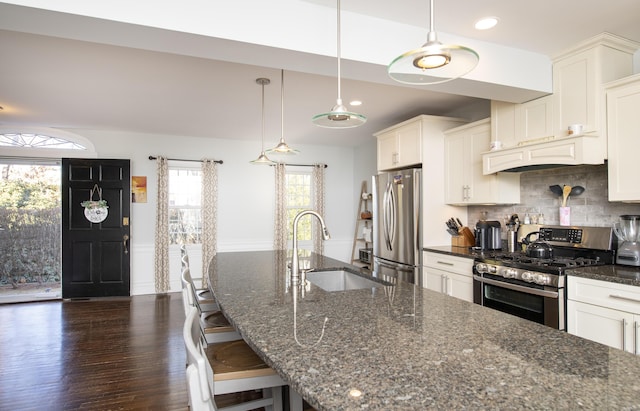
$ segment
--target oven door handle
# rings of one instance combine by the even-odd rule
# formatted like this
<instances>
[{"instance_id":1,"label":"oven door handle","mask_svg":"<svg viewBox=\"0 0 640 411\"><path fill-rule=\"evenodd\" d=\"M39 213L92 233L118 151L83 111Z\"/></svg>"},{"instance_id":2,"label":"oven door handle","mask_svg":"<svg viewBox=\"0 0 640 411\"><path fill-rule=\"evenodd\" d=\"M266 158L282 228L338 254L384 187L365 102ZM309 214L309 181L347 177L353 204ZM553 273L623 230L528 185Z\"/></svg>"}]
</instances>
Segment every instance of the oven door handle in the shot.
<instances>
[{"instance_id":1,"label":"oven door handle","mask_svg":"<svg viewBox=\"0 0 640 411\"><path fill-rule=\"evenodd\" d=\"M558 299L558 292L536 289L500 281L493 280L476 275L472 277L477 281L504 288L529 294Z\"/></svg>"}]
</instances>

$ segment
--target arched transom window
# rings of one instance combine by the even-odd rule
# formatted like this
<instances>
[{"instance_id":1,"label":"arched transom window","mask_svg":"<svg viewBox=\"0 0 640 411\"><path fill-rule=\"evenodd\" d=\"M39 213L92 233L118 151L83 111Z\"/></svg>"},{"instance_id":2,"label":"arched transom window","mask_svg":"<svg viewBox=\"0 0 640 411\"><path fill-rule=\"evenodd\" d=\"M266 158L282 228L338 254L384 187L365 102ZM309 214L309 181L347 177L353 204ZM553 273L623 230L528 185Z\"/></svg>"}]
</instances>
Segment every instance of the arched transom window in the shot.
<instances>
[{"instance_id":1,"label":"arched transom window","mask_svg":"<svg viewBox=\"0 0 640 411\"><path fill-rule=\"evenodd\" d=\"M60 149L85 150L88 148L78 143L61 138L41 134L27 133L8 133L4 134L0 134L0 146L5 146L27 148L43 148Z\"/></svg>"}]
</instances>

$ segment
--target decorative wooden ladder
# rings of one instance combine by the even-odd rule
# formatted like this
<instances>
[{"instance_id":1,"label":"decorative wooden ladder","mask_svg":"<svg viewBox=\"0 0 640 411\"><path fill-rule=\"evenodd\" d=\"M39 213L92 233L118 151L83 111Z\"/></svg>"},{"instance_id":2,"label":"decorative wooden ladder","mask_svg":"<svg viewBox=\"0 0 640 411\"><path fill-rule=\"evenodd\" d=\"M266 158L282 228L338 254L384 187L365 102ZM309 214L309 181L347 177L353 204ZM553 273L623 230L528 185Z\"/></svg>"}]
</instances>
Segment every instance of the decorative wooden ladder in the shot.
<instances>
[{"instance_id":1,"label":"decorative wooden ladder","mask_svg":"<svg viewBox=\"0 0 640 411\"><path fill-rule=\"evenodd\" d=\"M367 181L362 181L361 190L359 198L359 204L357 209L353 243L351 261L352 264L371 269L372 263L372 237L373 233L372 220L372 214L369 206L372 196L367 190ZM370 233L367 239L363 234L363 229L368 229ZM361 254L361 249L365 251Z\"/></svg>"}]
</instances>

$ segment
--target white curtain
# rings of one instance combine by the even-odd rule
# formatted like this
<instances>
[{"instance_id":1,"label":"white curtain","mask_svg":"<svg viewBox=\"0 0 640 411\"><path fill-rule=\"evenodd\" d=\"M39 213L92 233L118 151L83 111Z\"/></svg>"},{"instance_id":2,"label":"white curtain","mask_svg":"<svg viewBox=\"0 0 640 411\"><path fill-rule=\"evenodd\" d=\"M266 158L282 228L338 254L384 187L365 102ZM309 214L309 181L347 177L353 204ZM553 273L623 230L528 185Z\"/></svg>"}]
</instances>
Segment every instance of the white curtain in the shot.
<instances>
[{"instance_id":1,"label":"white curtain","mask_svg":"<svg viewBox=\"0 0 640 411\"><path fill-rule=\"evenodd\" d=\"M164 293L168 292L170 288L169 281L169 240L168 217L168 162L166 157L157 156L157 208L155 234L155 289L156 293Z\"/></svg>"},{"instance_id":2,"label":"white curtain","mask_svg":"<svg viewBox=\"0 0 640 411\"><path fill-rule=\"evenodd\" d=\"M324 218L325 210L325 164L314 164L312 174L313 209ZM313 232L313 251L317 254L322 255L324 250L324 242L319 222L315 219L316 228Z\"/></svg>"},{"instance_id":3,"label":"white curtain","mask_svg":"<svg viewBox=\"0 0 640 411\"><path fill-rule=\"evenodd\" d=\"M287 250L287 245L288 229L286 204L287 198L285 174L286 176L285 164L279 162L275 167L275 199L274 238L274 250Z\"/></svg>"},{"instance_id":4,"label":"white curtain","mask_svg":"<svg viewBox=\"0 0 640 411\"><path fill-rule=\"evenodd\" d=\"M216 253L217 249L217 199L218 193L217 164L212 160L205 159L202 163L202 197L201 201L202 209L202 235L201 239L202 245L202 263L203 271L202 275L203 287L207 287L208 279L208 269L209 263Z\"/></svg>"}]
</instances>

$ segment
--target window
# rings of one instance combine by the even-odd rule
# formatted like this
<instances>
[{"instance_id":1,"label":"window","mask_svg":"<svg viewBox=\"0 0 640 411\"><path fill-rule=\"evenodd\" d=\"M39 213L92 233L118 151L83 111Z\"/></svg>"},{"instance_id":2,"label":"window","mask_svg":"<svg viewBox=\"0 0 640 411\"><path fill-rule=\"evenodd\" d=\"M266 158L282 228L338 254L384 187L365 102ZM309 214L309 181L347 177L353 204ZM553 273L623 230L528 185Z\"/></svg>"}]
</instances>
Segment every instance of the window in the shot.
<instances>
[{"instance_id":1,"label":"window","mask_svg":"<svg viewBox=\"0 0 640 411\"><path fill-rule=\"evenodd\" d=\"M169 168L169 228L170 244L201 244L201 239L202 226L201 217L201 178L202 174L200 168Z\"/></svg>"},{"instance_id":2,"label":"window","mask_svg":"<svg viewBox=\"0 0 640 411\"><path fill-rule=\"evenodd\" d=\"M287 208L288 232L288 240L292 240L293 236L293 221L298 213L306 209L312 209L312 194L311 173L299 171L286 171L286 187L287 199L286 204ZM312 241L312 228L311 219L306 216L298 223L298 241Z\"/></svg>"},{"instance_id":3,"label":"window","mask_svg":"<svg viewBox=\"0 0 640 411\"><path fill-rule=\"evenodd\" d=\"M46 148L61 149L86 150L86 147L78 143L66 139L45 135L34 133L6 133L4 134L0 134L0 146L5 146L29 148Z\"/></svg>"}]
</instances>

